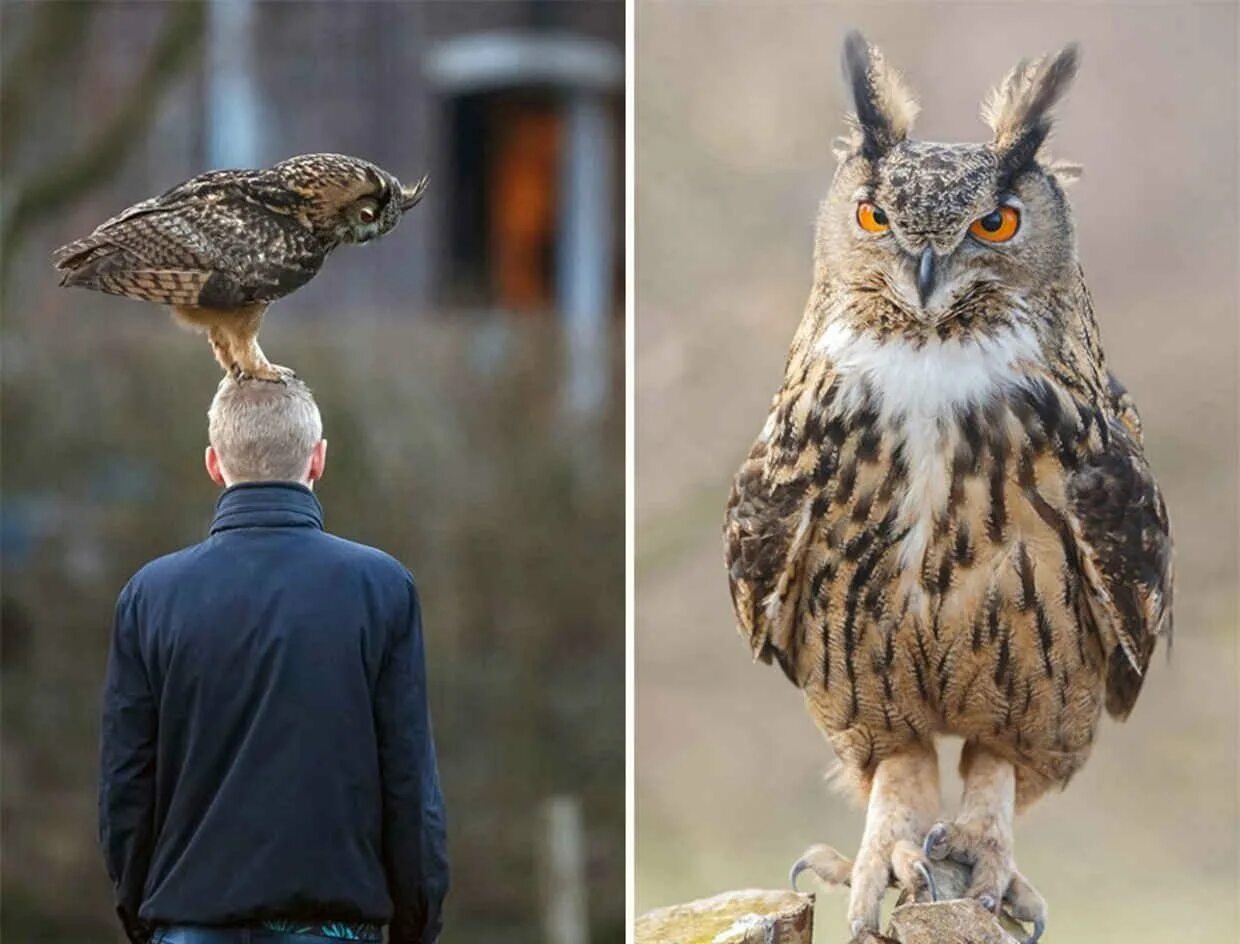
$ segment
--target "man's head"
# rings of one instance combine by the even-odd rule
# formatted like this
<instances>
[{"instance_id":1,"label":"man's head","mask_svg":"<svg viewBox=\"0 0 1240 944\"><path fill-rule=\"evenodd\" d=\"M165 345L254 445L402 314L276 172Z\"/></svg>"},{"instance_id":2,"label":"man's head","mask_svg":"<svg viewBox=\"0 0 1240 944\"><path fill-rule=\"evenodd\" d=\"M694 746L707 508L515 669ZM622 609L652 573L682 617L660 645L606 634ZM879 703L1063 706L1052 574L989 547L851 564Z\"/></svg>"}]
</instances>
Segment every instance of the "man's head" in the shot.
<instances>
[{"instance_id":1,"label":"man's head","mask_svg":"<svg viewBox=\"0 0 1240 944\"><path fill-rule=\"evenodd\" d=\"M327 442L322 437L322 422L318 408L308 387L295 377L280 383L224 377L209 409L209 444L205 457L207 472L216 484L223 486L256 481L295 481L311 487L324 473Z\"/></svg>"}]
</instances>

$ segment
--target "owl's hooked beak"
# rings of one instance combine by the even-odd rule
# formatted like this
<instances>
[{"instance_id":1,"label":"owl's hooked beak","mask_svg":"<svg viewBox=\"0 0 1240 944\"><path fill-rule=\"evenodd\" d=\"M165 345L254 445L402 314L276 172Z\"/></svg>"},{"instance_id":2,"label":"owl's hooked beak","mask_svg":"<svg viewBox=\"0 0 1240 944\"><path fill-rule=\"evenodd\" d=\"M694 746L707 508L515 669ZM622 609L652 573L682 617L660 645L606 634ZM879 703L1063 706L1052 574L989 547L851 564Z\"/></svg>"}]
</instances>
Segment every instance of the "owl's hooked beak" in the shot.
<instances>
[{"instance_id":1,"label":"owl's hooked beak","mask_svg":"<svg viewBox=\"0 0 1240 944\"><path fill-rule=\"evenodd\" d=\"M424 176L412 187L402 187L399 206L402 212L407 211L417 204L422 198L428 186L429 176Z\"/></svg>"},{"instance_id":2,"label":"owl's hooked beak","mask_svg":"<svg viewBox=\"0 0 1240 944\"><path fill-rule=\"evenodd\" d=\"M933 248L927 246L919 256L917 270L917 285L918 295L921 306L924 310L927 302L933 293L936 283L936 258Z\"/></svg>"}]
</instances>

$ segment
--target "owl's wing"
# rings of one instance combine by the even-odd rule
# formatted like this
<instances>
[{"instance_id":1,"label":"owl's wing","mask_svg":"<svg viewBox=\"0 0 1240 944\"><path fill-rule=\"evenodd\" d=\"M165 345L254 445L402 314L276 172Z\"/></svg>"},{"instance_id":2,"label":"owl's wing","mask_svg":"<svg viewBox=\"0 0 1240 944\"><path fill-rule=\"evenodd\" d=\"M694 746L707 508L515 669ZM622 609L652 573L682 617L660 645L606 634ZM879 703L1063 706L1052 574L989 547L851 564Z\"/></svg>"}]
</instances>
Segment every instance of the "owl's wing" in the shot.
<instances>
[{"instance_id":1,"label":"owl's wing","mask_svg":"<svg viewBox=\"0 0 1240 944\"><path fill-rule=\"evenodd\" d=\"M237 186L247 172L237 171L214 171L200 175L171 188L163 193L130 206L98 226L89 237L63 245L53 253L53 260L57 268L65 268L78 257L106 245L105 234L123 232L122 224L152 213L171 212L191 202L217 202L226 196L228 189Z\"/></svg>"},{"instance_id":2,"label":"owl's wing","mask_svg":"<svg viewBox=\"0 0 1240 944\"><path fill-rule=\"evenodd\" d=\"M734 479L726 509L724 529L725 556L733 605L741 634L748 638L754 657L766 662L777 661L790 680L799 684L796 613L805 570L807 545L812 536L811 522L821 514L815 514L815 502L824 494L838 458L838 442L822 428L822 404L816 400L834 381L830 371L816 382L787 384L776 398L764 427Z\"/></svg>"},{"instance_id":3,"label":"owl's wing","mask_svg":"<svg viewBox=\"0 0 1240 944\"><path fill-rule=\"evenodd\" d=\"M1159 636L1170 635L1173 571L1169 522L1162 494L1144 456L1140 441L1140 423L1133 402L1113 377L1111 395L1114 412L1103 449L1085 461L1067 480L1068 505L1089 593L1090 610L1104 640L1112 646L1108 657L1107 710L1114 717L1126 717L1134 706Z\"/></svg>"},{"instance_id":4,"label":"owl's wing","mask_svg":"<svg viewBox=\"0 0 1240 944\"><path fill-rule=\"evenodd\" d=\"M160 196L136 205L98 227L89 237L61 248L54 256L57 268L64 272L63 285L84 287L156 302L226 308L278 298L305 283L319 270L324 253L314 234L292 217L261 205L248 198L235 183L234 172L217 172L197 178Z\"/></svg>"}]
</instances>

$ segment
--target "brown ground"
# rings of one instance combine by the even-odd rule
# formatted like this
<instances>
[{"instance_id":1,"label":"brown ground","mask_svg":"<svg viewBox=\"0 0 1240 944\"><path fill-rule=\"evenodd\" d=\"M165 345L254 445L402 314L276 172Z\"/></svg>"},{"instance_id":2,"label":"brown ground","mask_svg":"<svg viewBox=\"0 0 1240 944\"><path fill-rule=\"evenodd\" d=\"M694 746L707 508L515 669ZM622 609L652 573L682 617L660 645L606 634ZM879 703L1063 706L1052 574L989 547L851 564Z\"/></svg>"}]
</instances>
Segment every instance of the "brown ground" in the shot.
<instances>
[{"instance_id":1,"label":"brown ground","mask_svg":"<svg viewBox=\"0 0 1240 944\"><path fill-rule=\"evenodd\" d=\"M735 887L779 886L790 862L813 841L849 848L860 838L861 816L832 794L822 779L832 757L778 670L752 665L732 621L721 559L720 526L729 479L761 424L809 286L812 220L831 173L830 138L842 132L837 50L845 28L860 25L907 73L925 105L919 135L934 139L982 139L976 103L1016 59L1080 40L1085 61L1054 140L1054 154L1086 165L1073 193L1080 245L1113 368L1129 386L1144 414L1149 453L1167 494L1177 543L1177 635L1173 660L1157 658L1146 691L1127 725L1105 724L1091 763L1064 794L1044 801L1017 825L1018 861L1051 903L1050 942L1107 939L1141 942L1235 939L1237 879L1237 124L1236 7L893 5L863 9L821 5L647 3L639 8L637 36L637 489L637 697L638 911ZM820 940L842 940L844 895L828 895L819 906ZM956 745L944 752L945 799L954 804Z\"/></svg>"}]
</instances>

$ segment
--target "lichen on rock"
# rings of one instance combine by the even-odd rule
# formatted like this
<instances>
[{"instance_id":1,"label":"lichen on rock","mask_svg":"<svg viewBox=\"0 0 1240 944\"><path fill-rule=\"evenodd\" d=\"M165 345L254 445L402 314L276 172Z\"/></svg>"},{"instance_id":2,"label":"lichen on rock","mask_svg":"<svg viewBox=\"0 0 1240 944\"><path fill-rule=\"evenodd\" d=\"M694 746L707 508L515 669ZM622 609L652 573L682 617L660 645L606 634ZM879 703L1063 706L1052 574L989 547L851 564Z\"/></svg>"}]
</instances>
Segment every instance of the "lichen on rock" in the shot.
<instances>
[{"instance_id":1,"label":"lichen on rock","mask_svg":"<svg viewBox=\"0 0 1240 944\"><path fill-rule=\"evenodd\" d=\"M790 891L748 889L730 892L709 898L652 911L637 919L635 931L635 944L811 944L814 896Z\"/></svg>"}]
</instances>

